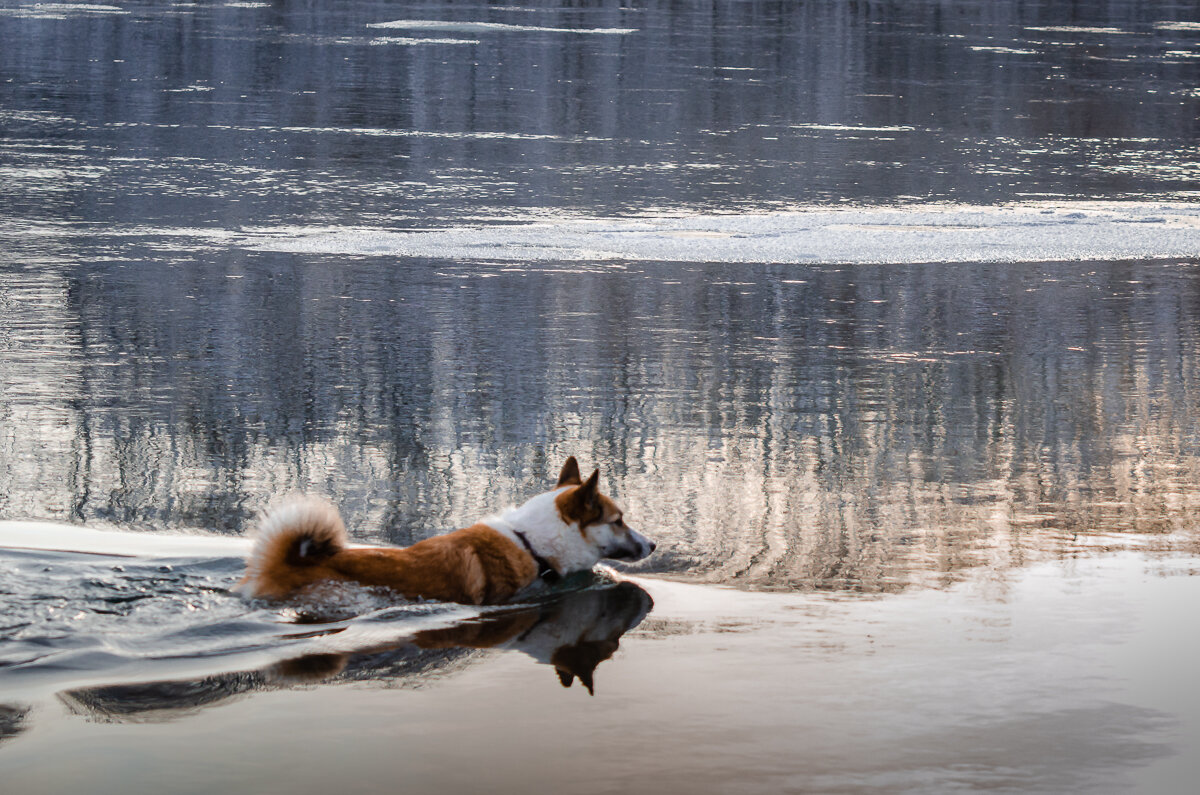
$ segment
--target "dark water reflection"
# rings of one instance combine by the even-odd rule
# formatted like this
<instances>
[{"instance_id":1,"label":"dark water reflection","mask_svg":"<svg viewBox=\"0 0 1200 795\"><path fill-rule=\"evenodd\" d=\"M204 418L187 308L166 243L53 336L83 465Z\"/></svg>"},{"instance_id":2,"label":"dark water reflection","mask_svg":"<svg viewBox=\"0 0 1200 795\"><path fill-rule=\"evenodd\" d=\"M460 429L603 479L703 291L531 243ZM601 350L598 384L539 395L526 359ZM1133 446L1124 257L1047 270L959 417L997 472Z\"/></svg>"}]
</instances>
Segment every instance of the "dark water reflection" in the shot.
<instances>
[{"instance_id":1,"label":"dark water reflection","mask_svg":"<svg viewBox=\"0 0 1200 795\"><path fill-rule=\"evenodd\" d=\"M576 680L588 694L594 694L596 668L617 653L621 636L638 625L652 608L652 600L644 590L628 581L565 594L543 603L484 615L445 628L422 630L400 640L370 644L354 650L331 653L309 653L258 670L227 673L198 678L105 686L67 691L59 695L73 713L106 722L169 720L255 692L305 685L368 682L391 688L418 687L472 665L480 655L500 650L521 652L549 668L562 686L570 688Z\"/></svg>"},{"instance_id":2,"label":"dark water reflection","mask_svg":"<svg viewBox=\"0 0 1200 795\"><path fill-rule=\"evenodd\" d=\"M4 198L18 218L52 221L220 225L329 222L420 226L462 217L510 214L515 208L568 209L603 215L680 206L749 208L816 202L893 202L929 198L992 202L1030 196L1195 197L1200 33L1192 4L1184 2L825 2L597 3L387 3L376 0L210 4L123 2L106 10L7 0L0 7L0 146ZM441 21L443 26L372 27L406 20Z\"/></svg>"},{"instance_id":3,"label":"dark water reflection","mask_svg":"<svg viewBox=\"0 0 1200 795\"><path fill-rule=\"evenodd\" d=\"M1189 262L853 267L633 264L565 268L368 259L347 262L269 254L224 254L202 263L99 263L63 272L17 270L6 275L0 371L3 375L0 514L157 528L197 527L239 534L269 496L294 488L325 490L340 499L357 538L404 543L469 521L538 491L568 453L598 466L635 523L661 542L649 570L755 586L893 590L983 562L1006 564L1088 543L1121 544L1120 535L1168 533L1193 526L1198 498L1197 426L1200 271Z\"/></svg>"}]
</instances>

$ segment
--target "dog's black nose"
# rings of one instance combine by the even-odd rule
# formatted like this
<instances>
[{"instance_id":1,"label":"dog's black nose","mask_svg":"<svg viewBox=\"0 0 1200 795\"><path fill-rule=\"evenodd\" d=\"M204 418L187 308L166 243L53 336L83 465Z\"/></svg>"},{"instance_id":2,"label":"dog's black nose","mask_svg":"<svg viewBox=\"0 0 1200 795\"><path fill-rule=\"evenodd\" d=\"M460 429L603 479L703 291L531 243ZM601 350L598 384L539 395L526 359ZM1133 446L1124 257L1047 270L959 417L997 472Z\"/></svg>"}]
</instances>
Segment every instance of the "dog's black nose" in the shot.
<instances>
[{"instance_id":1,"label":"dog's black nose","mask_svg":"<svg viewBox=\"0 0 1200 795\"><path fill-rule=\"evenodd\" d=\"M652 541L649 541L649 549L652 554L655 551L656 547L656 543Z\"/></svg>"}]
</instances>

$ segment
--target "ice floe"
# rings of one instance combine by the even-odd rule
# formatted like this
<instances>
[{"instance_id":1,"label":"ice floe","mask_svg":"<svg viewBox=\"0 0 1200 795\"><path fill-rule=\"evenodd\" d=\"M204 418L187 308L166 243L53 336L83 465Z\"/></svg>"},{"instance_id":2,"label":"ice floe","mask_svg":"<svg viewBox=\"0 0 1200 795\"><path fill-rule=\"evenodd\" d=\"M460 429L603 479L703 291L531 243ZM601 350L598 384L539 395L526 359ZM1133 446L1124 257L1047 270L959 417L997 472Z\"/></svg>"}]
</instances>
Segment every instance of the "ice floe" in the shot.
<instances>
[{"instance_id":1,"label":"ice floe","mask_svg":"<svg viewBox=\"0 0 1200 795\"><path fill-rule=\"evenodd\" d=\"M637 29L623 28L564 28L487 22L406 19L367 24L371 28L463 32L475 34L492 33L556 33L618 35L636 33Z\"/></svg>"},{"instance_id":2,"label":"ice floe","mask_svg":"<svg viewBox=\"0 0 1200 795\"><path fill-rule=\"evenodd\" d=\"M1001 262L1181 258L1200 257L1200 204L1093 202L1030 202L1001 206L923 205L904 208L819 208L777 212L616 218L572 218L466 225L440 229L409 231L361 228L261 230L247 234L239 243L254 249L316 254L522 261L627 260L853 264L921 262Z\"/></svg>"},{"instance_id":3,"label":"ice floe","mask_svg":"<svg viewBox=\"0 0 1200 795\"><path fill-rule=\"evenodd\" d=\"M212 535L163 534L102 530L67 524L38 521L0 521L0 549L24 549L125 557L242 557L250 550L250 542L248 538Z\"/></svg>"}]
</instances>

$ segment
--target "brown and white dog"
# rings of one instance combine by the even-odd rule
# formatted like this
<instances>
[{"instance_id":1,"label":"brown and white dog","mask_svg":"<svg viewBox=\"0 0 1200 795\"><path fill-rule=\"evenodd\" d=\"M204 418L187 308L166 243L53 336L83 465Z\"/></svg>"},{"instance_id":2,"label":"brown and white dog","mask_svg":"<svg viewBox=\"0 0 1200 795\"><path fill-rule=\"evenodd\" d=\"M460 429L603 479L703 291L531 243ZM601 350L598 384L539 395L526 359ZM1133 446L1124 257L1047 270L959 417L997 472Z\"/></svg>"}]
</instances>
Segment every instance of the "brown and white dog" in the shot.
<instances>
[{"instance_id":1,"label":"brown and white dog","mask_svg":"<svg viewBox=\"0 0 1200 795\"><path fill-rule=\"evenodd\" d=\"M269 512L260 523L245 575L236 589L252 597L283 598L320 581L349 581L368 586L384 586L410 599L421 598L472 604L502 604L540 578L550 581L576 571L590 570L600 559L641 560L653 552L655 544L625 524L622 510L598 489L598 469L584 483L576 459L570 456L562 468L556 487L522 504L463 529L421 541L406 548L350 547L345 528L336 508L324 499L302 496L291 498Z\"/></svg>"}]
</instances>

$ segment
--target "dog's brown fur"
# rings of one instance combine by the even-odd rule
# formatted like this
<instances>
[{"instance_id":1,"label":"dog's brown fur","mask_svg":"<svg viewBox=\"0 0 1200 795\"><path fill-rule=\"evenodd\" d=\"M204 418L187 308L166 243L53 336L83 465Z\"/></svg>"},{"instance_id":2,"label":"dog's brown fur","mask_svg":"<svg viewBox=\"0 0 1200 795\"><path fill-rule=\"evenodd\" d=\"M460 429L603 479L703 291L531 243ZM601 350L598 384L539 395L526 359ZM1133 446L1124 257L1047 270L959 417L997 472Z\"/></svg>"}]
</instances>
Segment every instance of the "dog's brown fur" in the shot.
<instances>
[{"instance_id":1,"label":"dog's brown fur","mask_svg":"<svg viewBox=\"0 0 1200 795\"><path fill-rule=\"evenodd\" d=\"M403 548L349 548L345 527L334 505L313 497L296 497L267 516L238 589L254 597L283 598L319 581L349 581L368 586L384 586L410 599L421 598L473 604L494 604L507 601L538 578L538 564L531 553L483 522ZM620 521L621 510L598 490L598 470L584 483L575 458L570 456L562 468L556 488L573 485L554 500L563 522L577 523L581 533L595 521Z\"/></svg>"},{"instance_id":2,"label":"dog's brown fur","mask_svg":"<svg viewBox=\"0 0 1200 795\"><path fill-rule=\"evenodd\" d=\"M492 604L505 601L533 582L537 575L537 565L527 552L487 525L477 524L448 534L424 540L406 548L352 548L330 545L328 553L305 565L299 565L295 555L282 550L273 557L286 565L266 565L255 573L248 571L242 585L252 585L254 596L279 599L319 580L350 581L367 586L384 586L410 599L423 598L474 604ZM295 547L293 538L279 538L277 545Z\"/></svg>"}]
</instances>

